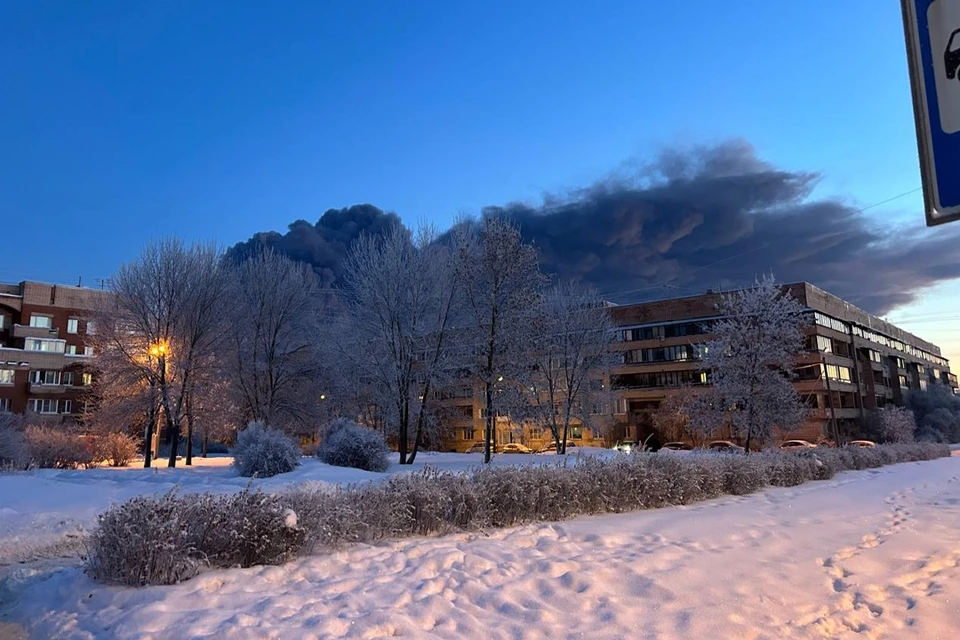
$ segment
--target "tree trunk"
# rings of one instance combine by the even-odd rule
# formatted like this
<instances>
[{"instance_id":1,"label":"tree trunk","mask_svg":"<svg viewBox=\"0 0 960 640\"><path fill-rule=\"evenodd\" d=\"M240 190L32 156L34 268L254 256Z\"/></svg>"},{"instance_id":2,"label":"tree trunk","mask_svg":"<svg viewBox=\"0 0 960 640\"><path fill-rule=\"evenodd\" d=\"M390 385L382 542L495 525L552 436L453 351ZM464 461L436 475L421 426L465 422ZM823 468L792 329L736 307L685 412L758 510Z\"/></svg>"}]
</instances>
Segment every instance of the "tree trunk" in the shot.
<instances>
[{"instance_id":1,"label":"tree trunk","mask_svg":"<svg viewBox=\"0 0 960 640\"><path fill-rule=\"evenodd\" d=\"M485 394L486 416L484 431L484 464L490 463L491 455L493 432L493 423L492 400L493 394L492 383L486 382Z\"/></svg>"},{"instance_id":2,"label":"tree trunk","mask_svg":"<svg viewBox=\"0 0 960 640\"><path fill-rule=\"evenodd\" d=\"M409 402L407 399L403 404L400 417L399 434L399 450L400 464L403 465L407 464L407 447L409 411Z\"/></svg>"},{"instance_id":3,"label":"tree trunk","mask_svg":"<svg viewBox=\"0 0 960 640\"><path fill-rule=\"evenodd\" d=\"M208 444L208 436L205 432L202 439L201 458L207 458Z\"/></svg>"},{"instance_id":4,"label":"tree trunk","mask_svg":"<svg viewBox=\"0 0 960 640\"><path fill-rule=\"evenodd\" d=\"M191 394L188 394L186 400L187 437L186 450L185 465L192 466L193 450L192 444L193 428L192 399Z\"/></svg>"},{"instance_id":5,"label":"tree trunk","mask_svg":"<svg viewBox=\"0 0 960 640\"><path fill-rule=\"evenodd\" d=\"M153 437L156 420L156 404L153 386L151 384L151 400L150 409L148 413L148 421L146 426L144 446L144 468L151 468Z\"/></svg>"},{"instance_id":6,"label":"tree trunk","mask_svg":"<svg viewBox=\"0 0 960 640\"><path fill-rule=\"evenodd\" d=\"M167 466L172 468L176 466L176 461L178 454L178 449L180 433L179 423L174 423L168 416L167 423L168 429L172 435L170 453Z\"/></svg>"}]
</instances>

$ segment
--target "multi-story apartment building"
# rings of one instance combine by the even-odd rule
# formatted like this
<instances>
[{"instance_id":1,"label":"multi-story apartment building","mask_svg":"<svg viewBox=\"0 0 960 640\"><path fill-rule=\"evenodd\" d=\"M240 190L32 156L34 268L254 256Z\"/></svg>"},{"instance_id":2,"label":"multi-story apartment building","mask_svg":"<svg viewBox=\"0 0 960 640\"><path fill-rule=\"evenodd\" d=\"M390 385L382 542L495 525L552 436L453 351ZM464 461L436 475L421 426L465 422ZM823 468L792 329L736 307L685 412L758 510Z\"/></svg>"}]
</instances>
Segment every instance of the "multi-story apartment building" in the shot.
<instances>
[{"instance_id":1,"label":"multi-story apartment building","mask_svg":"<svg viewBox=\"0 0 960 640\"><path fill-rule=\"evenodd\" d=\"M84 396L92 383L92 375L86 365L95 353L85 338L95 330L92 322L85 319L102 303L107 294L98 290L26 281L18 284L0 284L0 412L28 413L45 422L73 422L82 413Z\"/></svg>"},{"instance_id":2,"label":"multi-story apartment building","mask_svg":"<svg viewBox=\"0 0 960 640\"><path fill-rule=\"evenodd\" d=\"M931 384L944 384L957 389L957 379L939 348L810 284L798 283L784 286L806 308L809 315L805 349L798 354L796 388L811 407L808 421L790 437L832 440L872 408L903 403L905 390L924 389ZM708 373L698 370L698 345L711 339L710 329L721 293L709 292L702 295L612 307L616 327L615 360L607 402L597 402L590 412L595 430L578 424L571 433L573 443L596 446L618 440L642 441L654 432L652 415L669 394L696 392L696 387L708 384ZM484 418L479 390L467 379L443 396L449 408L450 445L460 451L483 439ZM534 427L514 425L506 418L497 417L497 444L518 441L536 447L549 443L551 436Z\"/></svg>"},{"instance_id":3,"label":"multi-story apartment building","mask_svg":"<svg viewBox=\"0 0 960 640\"><path fill-rule=\"evenodd\" d=\"M930 384L944 384L957 389L957 380L938 347L808 283L795 283L783 287L809 310L805 349L798 355L796 388L811 406L810 418L793 437L831 440L870 409L892 403L901 404L906 390L926 388ZM710 340L710 323L717 318L716 308L722 294L710 292L703 295L614 307L612 311L618 328L616 348L619 355L612 382L614 389L615 437L642 440L653 431L651 414L670 393L692 393L691 387L708 384L708 374L698 370L698 344Z\"/></svg>"}]
</instances>

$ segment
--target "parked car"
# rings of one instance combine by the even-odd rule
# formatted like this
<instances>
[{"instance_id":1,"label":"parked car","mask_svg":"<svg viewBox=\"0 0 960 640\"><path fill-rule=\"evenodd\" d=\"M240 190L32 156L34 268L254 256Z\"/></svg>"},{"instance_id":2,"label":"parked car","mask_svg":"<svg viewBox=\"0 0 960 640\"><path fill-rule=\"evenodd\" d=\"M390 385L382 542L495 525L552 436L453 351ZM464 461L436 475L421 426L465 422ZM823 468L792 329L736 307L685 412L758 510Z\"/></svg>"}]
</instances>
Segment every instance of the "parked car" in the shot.
<instances>
[{"instance_id":1,"label":"parked car","mask_svg":"<svg viewBox=\"0 0 960 640\"><path fill-rule=\"evenodd\" d=\"M782 443L779 448L782 450L798 450L816 448L816 445L805 440L796 439L794 440L789 440Z\"/></svg>"},{"instance_id":2,"label":"parked car","mask_svg":"<svg viewBox=\"0 0 960 640\"><path fill-rule=\"evenodd\" d=\"M613 450L623 453L630 453L636 448L640 448L629 442L619 442L613 446Z\"/></svg>"},{"instance_id":3,"label":"parked car","mask_svg":"<svg viewBox=\"0 0 960 640\"><path fill-rule=\"evenodd\" d=\"M662 445L661 449L671 451L689 451L693 449L693 446L689 444L684 442L677 442L668 442Z\"/></svg>"},{"instance_id":4,"label":"parked car","mask_svg":"<svg viewBox=\"0 0 960 640\"><path fill-rule=\"evenodd\" d=\"M730 441L724 440L711 441L707 446L707 449L711 451L724 452L744 452L744 448Z\"/></svg>"},{"instance_id":5,"label":"parked car","mask_svg":"<svg viewBox=\"0 0 960 640\"><path fill-rule=\"evenodd\" d=\"M543 447L536 452L539 453L557 453L557 447L556 443L552 442ZM566 446L567 452L569 453L571 449L576 448L577 444L571 441L567 441Z\"/></svg>"},{"instance_id":6,"label":"parked car","mask_svg":"<svg viewBox=\"0 0 960 640\"><path fill-rule=\"evenodd\" d=\"M532 449L520 443L509 443L502 446L499 453L508 454L529 454L534 453Z\"/></svg>"},{"instance_id":7,"label":"parked car","mask_svg":"<svg viewBox=\"0 0 960 640\"><path fill-rule=\"evenodd\" d=\"M484 442L475 442L462 453L484 453Z\"/></svg>"},{"instance_id":8,"label":"parked car","mask_svg":"<svg viewBox=\"0 0 960 640\"><path fill-rule=\"evenodd\" d=\"M854 440L847 443L847 447L862 448L871 448L877 446L875 442L867 440Z\"/></svg>"}]
</instances>

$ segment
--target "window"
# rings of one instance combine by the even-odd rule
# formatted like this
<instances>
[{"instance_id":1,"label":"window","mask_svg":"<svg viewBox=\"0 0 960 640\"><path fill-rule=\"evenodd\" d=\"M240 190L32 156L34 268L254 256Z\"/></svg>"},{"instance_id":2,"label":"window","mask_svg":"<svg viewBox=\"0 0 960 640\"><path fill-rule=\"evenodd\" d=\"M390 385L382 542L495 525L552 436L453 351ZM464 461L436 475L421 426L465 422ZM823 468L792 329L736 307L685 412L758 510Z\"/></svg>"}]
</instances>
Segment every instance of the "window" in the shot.
<instances>
[{"instance_id":1,"label":"window","mask_svg":"<svg viewBox=\"0 0 960 640\"><path fill-rule=\"evenodd\" d=\"M6 398L0 398L0 413L7 413L11 412L11 400Z\"/></svg>"},{"instance_id":2,"label":"window","mask_svg":"<svg viewBox=\"0 0 960 640\"><path fill-rule=\"evenodd\" d=\"M0 384L14 384L14 380L15 372L13 369L0 369Z\"/></svg>"},{"instance_id":3,"label":"window","mask_svg":"<svg viewBox=\"0 0 960 640\"><path fill-rule=\"evenodd\" d=\"M472 428L464 428L462 431L462 440L477 440L477 430Z\"/></svg>"},{"instance_id":4,"label":"window","mask_svg":"<svg viewBox=\"0 0 960 640\"><path fill-rule=\"evenodd\" d=\"M73 372L63 372L61 375L61 384L64 385L69 386L73 384Z\"/></svg>"},{"instance_id":5,"label":"window","mask_svg":"<svg viewBox=\"0 0 960 640\"><path fill-rule=\"evenodd\" d=\"M89 335L94 335L96 332L95 322L89 319L86 323L86 333Z\"/></svg>"},{"instance_id":6,"label":"window","mask_svg":"<svg viewBox=\"0 0 960 640\"><path fill-rule=\"evenodd\" d=\"M62 413L67 414L72 413L72 400L64 400L62 406Z\"/></svg>"},{"instance_id":7,"label":"window","mask_svg":"<svg viewBox=\"0 0 960 640\"><path fill-rule=\"evenodd\" d=\"M69 318L67 324L67 333L72 334L78 334L78 329L79 321L74 318Z\"/></svg>"},{"instance_id":8,"label":"window","mask_svg":"<svg viewBox=\"0 0 960 640\"><path fill-rule=\"evenodd\" d=\"M816 338L816 348L818 351L830 353L833 352L833 345L832 340L826 337L817 335Z\"/></svg>"},{"instance_id":9,"label":"window","mask_svg":"<svg viewBox=\"0 0 960 640\"><path fill-rule=\"evenodd\" d=\"M50 352L63 353L65 348L65 341L61 340L54 340L31 338L27 338L25 341L25 350L29 351Z\"/></svg>"},{"instance_id":10,"label":"window","mask_svg":"<svg viewBox=\"0 0 960 640\"><path fill-rule=\"evenodd\" d=\"M6 326L6 316L2 314L0 314L0 330L4 329Z\"/></svg>"},{"instance_id":11,"label":"window","mask_svg":"<svg viewBox=\"0 0 960 640\"><path fill-rule=\"evenodd\" d=\"M76 345L66 345L66 349L65 353L68 355L76 355L77 353L77 349Z\"/></svg>"},{"instance_id":12,"label":"window","mask_svg":"<svg viewBox=\"0 0 960 640\"><path fill-rule=\"evenodd\" d=\"M35 370L30 372L30 383L36 385L56 385L60 384L60 371L45 371Z\"/></svg>"},{"instance_id":13,"label":"window","mask_svg":"<svg viewBox=\"0 0 960 640\"><path fill-rule=\"evenodd\" d=\"M32 314L31 315L29 323L31 327L51 329L52 327L52 316Z\"/></svg>"},{"instance_id":14,"label":"window","mask_svg":"<svg viewBox=\"0 0 960 640\"><path fill-rule=\"evenodd\" d=\"M30 410L36 413L45 414L54 414L58 412L58 400L54 399L30 399L29 404Z\"/></svg>"},{"instance_id":15,"label":"window","mask_svg":"<svg viewBox=\"0 0 960 640\"><path fill-rule=\"evenodd\" d=\"M583 426L570 426L571 434L572 439L583 439Z\"/></svg>"},{"instance_id":16,"label":"window","mask_svg":"<svg viewBox=\"0 0 960 640\"><path fill-rule=\"evenodd\" d=\"M85 346L84 349L84 356L93 356L94 354L94 350L92 346Z\"/></svg>"},{"instance_id":17,"label":"window","mask_svg":"<svg viewBox=\"0 0 960 640\"><path fill-rule=\"evenodd\" d=\"M591 415L601 415L605 413L605 407L603 403L594 403L591 407Z\"/></svg>"},{"instance_id":18,"label":"window","mask_svg":"<svg viewBox=\"0 0 960 640\"><path fill-rule=\"evenodd\" d=\"M621 398L616 400L615 413L619 415L628 414L628 400Z\"/></svg>"},{"instance_id":19,"label":"window","mask_svg":"<svg viewBox=\"0 0 960 640\"><path fill-rule=\"evenodd\" d=\"M88 386L92 385L92 373L81 373L82 386Z\"/></svg>"},{"instance_id":20,"label":"window","mask_svg":"<svg viewBox=\"0 0 960 640\"><path fill-rule=\"evenodd\" d=\"M874 350L870 349L869 354L870 361L880 363L881 361L881 356L879 352Z\"/></svg>"},{"instance_id":21,"label":"window","mask_svg":"<svg viewBox=\"0 0 960 640\"><path fill-rule=\"evenodd\" d=\"M908 385L907 377L903 375L899 375L899 383L901 388L909 388L909 383Z\"/></svg>"}]
</instances>

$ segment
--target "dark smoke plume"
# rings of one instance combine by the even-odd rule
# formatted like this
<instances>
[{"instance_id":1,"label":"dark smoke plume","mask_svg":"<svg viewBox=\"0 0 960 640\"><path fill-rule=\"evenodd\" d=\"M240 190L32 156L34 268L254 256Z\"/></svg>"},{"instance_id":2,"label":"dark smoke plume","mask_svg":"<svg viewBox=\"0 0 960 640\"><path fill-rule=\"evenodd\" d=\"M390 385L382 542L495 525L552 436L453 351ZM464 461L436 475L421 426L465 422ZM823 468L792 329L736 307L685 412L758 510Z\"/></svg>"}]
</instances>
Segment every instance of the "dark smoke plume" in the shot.
<instances>
[{"instance_id":1,"label":"dark smoke plume","mask_svg":"<svg viewBox=\"0 0 960 640\"><path fill-rule=\"evenodd\" d=\"M329 287L339 284L342 265L352 243L363 234L378 236L397 226L402 225L400 218L394 213L387 213L370 204L362 204L340 209L328 209L314 225L302 219L289 224L288 233L266 232L258 233L246 241L236 244L227 251L227 259L239 262L265 246L292 259L310 264L320 278L322 286Z\"/></svg>"},{"instance_id":2,"label":"dark smoke plume","mask_svg":"<svg viewBox=\"0 0 960 640\"><path fill-rule=\"evenodd\" d=\"M751 145L735 140L717 146L662 153L656 161L625 178L610 179L564 196L548 195L541 205L512 204L484 209L484 215L508 215L519 224L526 238L538 245L544 271L593 284L612 301L625 302L699 293L708 288L729 288L751 283L756 276L771 271L783 282L806 280L879 315L912 301L923 288L960 276L960 225L928 231L918 225L907 229L888 229L850 205L837 200L810 200L817 174L783 171L758 159ZM337 278L339 261L364 224L354 224L349 233L341 233L339 221L356 209L377 214L362 218L371 232L399 222L396 216L367 205L326 213L316 225L298 221L286 235L260 234L232 251L244 250L264 239L294 259L305 260L329 273L333 284Z\"/></svg>"},{"instance_id":3,"label":"dark smoke plume","mask_svg":"<svg viewBox=\"0 0 960 640\"><path fill-rule=\"evenodd\" d=\"M603 181L564 198L548 196L539 208L518 204L484 209L484 215L508 215L518 222L526 238L538 244L544 271L594 284L611 300L625 302L700 293L709 288L728 288L750 284L757 275L772 271L781 282L807 281L880 315L913 300L922 289L960 276L960 228L941 227L932 233L918 225L908 229L887 229L851 205L835 200L809 200L817 174L783 171L759 160L750 144L736 141L683 153L667 152L632 178Z\"/></svg>"}]
</instances>

